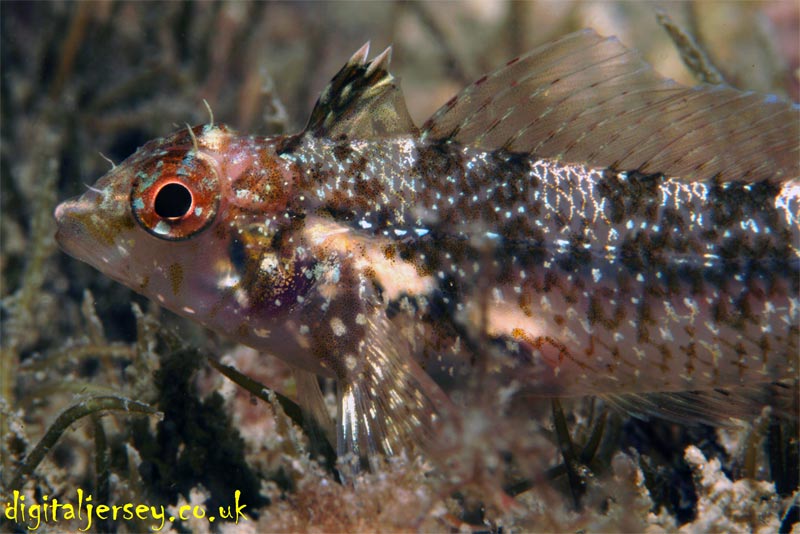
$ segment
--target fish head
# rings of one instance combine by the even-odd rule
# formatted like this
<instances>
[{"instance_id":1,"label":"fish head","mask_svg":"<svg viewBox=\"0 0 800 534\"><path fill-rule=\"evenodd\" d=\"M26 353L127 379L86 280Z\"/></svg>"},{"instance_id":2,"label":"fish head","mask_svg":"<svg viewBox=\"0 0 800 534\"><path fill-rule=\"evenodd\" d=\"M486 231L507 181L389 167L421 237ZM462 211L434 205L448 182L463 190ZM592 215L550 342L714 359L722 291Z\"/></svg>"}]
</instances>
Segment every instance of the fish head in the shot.
<instances>
[{"instance_id":1,"label":"fish head","mask_svg":"<svg viewBox=\"0 0 800 534\"><path fill-rule=\"evenodd\" d=\"M292 209L293 172L290 164L282 160L269 140L238 136L225 126L206 126L187 129L147 144L96 182L82 196L61 203L54 212L58 227L56 239L64 251L170 310L261 350L289 350L283 341L292 337L279 334L282 327L293 324L290 318L300 313L304 295L312 289L314 260L301 247L291 242L291 230L300 218Z\"/></svg>"}]
</instances>

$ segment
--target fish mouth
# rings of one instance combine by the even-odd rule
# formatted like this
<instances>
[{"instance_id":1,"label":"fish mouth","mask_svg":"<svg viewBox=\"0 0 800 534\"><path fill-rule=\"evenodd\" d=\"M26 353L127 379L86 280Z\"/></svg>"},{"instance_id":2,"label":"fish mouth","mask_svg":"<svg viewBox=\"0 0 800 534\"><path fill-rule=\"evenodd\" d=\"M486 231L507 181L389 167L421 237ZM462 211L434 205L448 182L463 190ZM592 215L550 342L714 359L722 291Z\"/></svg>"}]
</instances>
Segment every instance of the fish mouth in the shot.
<instances>
[{"instance_id":1,"label":"fish mouth","mask_svg":"<svg viewBox=\"0 0 800 534\"><path fill-rule=\"evenodd\" d=\"M55 239L60 248L72 256L76 257L80 257L77 244L79 240L77 238L83 231L83 225L78 221L86 212L85 207L79 199L72 199L61 203L56 208L54 214L57 226Z\"/></svg>"},{"instance_id":2,"label":"fish mouth","mask_svg":"<svg viewBox=\"0 0 800 534\"><path fill-rule=\"evenodd\" d=\"M113 231L114 223L97 212L97 205L94 198L84 195L63 202L56 207L54 214L57 226L55 239L61 249L71 256L96 266L99 258L111 248L118 233Z\"/></svg>"}]
</instances>

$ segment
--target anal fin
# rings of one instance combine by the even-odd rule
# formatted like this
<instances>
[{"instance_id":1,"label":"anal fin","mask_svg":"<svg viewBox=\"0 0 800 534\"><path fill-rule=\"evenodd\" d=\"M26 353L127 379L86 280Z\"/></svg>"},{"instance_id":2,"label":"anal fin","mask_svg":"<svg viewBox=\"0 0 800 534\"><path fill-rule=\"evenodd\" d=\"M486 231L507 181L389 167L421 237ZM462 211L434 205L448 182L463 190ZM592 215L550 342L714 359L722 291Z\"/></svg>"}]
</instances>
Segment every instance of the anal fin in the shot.
<instances>
[{"instance_id":1,"label":"anal fin","mask_svg":"<svg viewBox=\"0 0 800 534\"><path fill-rule=\"evenodd\" d=\"M799 386L797 380L784 381L723 389L681 392L613 395L606 395L602 397L612 405L636 417L645 418L652 416L661 418L681 424L706 424L714 426L736 425L737 421L749 421L759 415L764 407L770 406L775 417L797 420L799 410L798 401Z\"/></svg>"}]
</instances>

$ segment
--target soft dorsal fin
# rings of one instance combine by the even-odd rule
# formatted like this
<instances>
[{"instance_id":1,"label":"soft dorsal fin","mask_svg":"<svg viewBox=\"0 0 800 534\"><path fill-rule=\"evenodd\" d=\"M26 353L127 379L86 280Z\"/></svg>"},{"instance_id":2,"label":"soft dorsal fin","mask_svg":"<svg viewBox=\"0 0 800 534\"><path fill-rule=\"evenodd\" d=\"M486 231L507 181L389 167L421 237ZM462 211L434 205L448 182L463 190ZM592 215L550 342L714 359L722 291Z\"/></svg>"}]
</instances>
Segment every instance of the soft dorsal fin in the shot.
<instances>
[{"instance_id":1,"label":"soft dorsal fin","mask_svg":"<svg viewBox=\"0 0 800 534\"><path fill-rule=\"evenodd\" d=\"M616 38L604 38L586 29L550 43L508 63L505 67L476 81L436 112L421 129L423 140L452 140L490 150L499 148L588 165L663 174L688 180L716 178L723 180L785 180L800 176L800 106L774 98L720 86L685 87L660 76L635 52L627 49Z\"/></svg>"},{"instance_id":2,"label":"soft dorsal fin","mask_svg":"<svg viewBox=\"0 0 800 534\"><path fill-rule=\"evenodd\" d=\"M405 101L396 79L388 72L391 56L391 46L370 62L366 61L369 50L369 42L353 55L322 92L313 110L305 131L317 137L357 139L373 139L394 135L409 134L416 135L418 131L406 108Z\"/></svg>"}]
</instances>

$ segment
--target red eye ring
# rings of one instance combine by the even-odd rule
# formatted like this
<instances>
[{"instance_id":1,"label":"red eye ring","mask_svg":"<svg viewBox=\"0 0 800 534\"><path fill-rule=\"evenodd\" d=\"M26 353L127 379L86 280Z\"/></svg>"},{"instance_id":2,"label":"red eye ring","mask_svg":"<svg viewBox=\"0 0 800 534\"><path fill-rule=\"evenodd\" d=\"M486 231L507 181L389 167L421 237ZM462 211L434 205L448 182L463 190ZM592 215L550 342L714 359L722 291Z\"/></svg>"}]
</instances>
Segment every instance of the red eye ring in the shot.
<instances>
[{"instance_id":1,"label":"red eye ring","mask_svg":"<svg viewBox=\"0 0 800 534\"><path fill-rule=\"evenodd\" d=\"M218 208L220 188L215 166L202 157L198 157L194 151L175 151L158 159L147 162L137 174L132 185L130 201L131 210L136 220L147 232L161 239L173 241L188 239L205 229L213 222Z\"/></svg>"}]
</instances>

